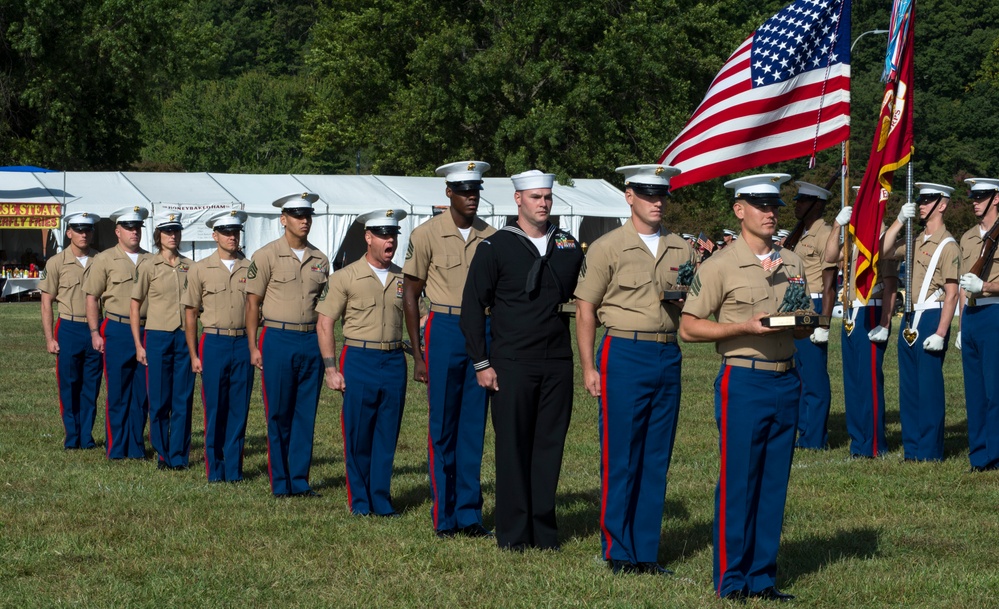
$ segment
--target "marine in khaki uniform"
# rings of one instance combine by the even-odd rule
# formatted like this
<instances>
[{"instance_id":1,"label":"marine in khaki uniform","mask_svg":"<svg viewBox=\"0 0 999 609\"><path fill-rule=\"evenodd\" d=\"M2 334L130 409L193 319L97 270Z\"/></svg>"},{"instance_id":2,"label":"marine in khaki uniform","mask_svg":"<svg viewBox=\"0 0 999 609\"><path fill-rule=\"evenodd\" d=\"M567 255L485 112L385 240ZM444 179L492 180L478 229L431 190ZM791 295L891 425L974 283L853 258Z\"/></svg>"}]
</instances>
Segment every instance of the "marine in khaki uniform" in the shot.
<instances>
[{"instance_id":1,"label":"marine in khaki uniform","mask_svg":"<svg viewBox=\"0 0 999 609\"><path fill-rule=\"evenodd\" d=\"M317 306L319 343L326 369L325 374L327 387L344 392L341 418L349 509L355 515L395 516L390 489L394 457L402 419L408 373L402 345L403 310L403 270L391 262L398 243L399 223L407 214L403 209L374 210L357 218L364 227L367 250L365 256L334 274ZM337 360L334 327L336 320L342 320L344 343Z\"/></svg>"},{"instance_id":2,"label":"marine in khaki uniform","mask_svg":"<svg viewBox=\"0 0 999 609\"><path fill-rule=\"evenodd\" d=\"M65 432L64 449L95 449L93 430L96 413L96 400L100 389L103 361L100 353L94 349L86 323L86 297L82 285L85 271L97 253L91 246L99 216L92 213L83 212L66 215L62 220L70 245L46 262L40 281L42 326L48 352L56 356L56 367L60 414ZM58 318L53 329L53 302L58 303Z\"/></svg>"},{"instance_id":3,"label":"marine in khaki uniform","mask_svg":"<svg viewBox=\"0 0 999 609\"><path fill-rule=\"evenodd\" d=\"M600 522L603 556L614 572L670 573L657 563L668 469L674 442L681 392L681 354L676 337L682 302L661 300L663 290L676 290L678 270L685 264L696 264L694 251L683 238L662 227L662 215L669 196L669 179L680 171L672 166L636 165L616 169L625 176L625 198L631 209L631 218L622 226L596 240L588 249L575 291L577 339L586 390L600 401L598 422L601 447L601 500ZM594 359L597 320L607 328Z\"/></svg>"},{"instance_id":4,"label":"marine in khaki uniform","mask_svg":"<svg viewBox=\"0 0 999 609\"><path fill-rule=\"evenodd\" d=\"M967 180L978 223L964 234L960 244L962 255L961 270L966 273L960 279L960 285L967 297L967 304L963 310L958 345L961 350L965 389L971 471L978 472L999 469L999 375L996 368L999 363L999 262L999 248L979 274L969 272L981 256L986 255L984 238L999 220L999 180L986 178L973 178Z\"/></svg>"},{"instance_id":5,"label":"marine in khaki uniform","mask_svg":"<svg viewBox=\"0 0 999 609\"><path fill-rule=\"evenodd\" d=\"M847 430L850 437L850 453L853 458L874 458L889 451L886 440L884 413L885 408L883 362L889 336L897 288L897 261L879 257L877 281L867 302L858 299L855 280L859 250L855 246L851 251L852 260L849 268L854 280L848 282L850 287L846 297L851 306L844 313L842 328L842 355L845 411ZM853 210L852 206L845 206L838 213L826 242L825 257L827 261L839 264L842 258L839 230L848 226Z\"/></svg>"},{"instance_id":6,"label":"marine in khaki uniform","mask_svg":"<svg viewBox=\"0 0 999 609\"><path fill-rule=\"evenodd\" d=\"M715 497L714 545L714 585L719 597L740 600L750 597L784 601L794 597L776 589L776 565L796 429L801 382L794 363L795 338L806 338L812 331L765 327L761 319L777 312L790 285L797 284L808 291L803 260L791 251L771 246L776 226L776 208L785 204L779 197L780 185L791 177L785 174L765 174L733 179L724 185L735 190L734 213L741 223L740 239L702 264L690 287L679 332L686 342L716 342L716 350L724 358L715 385L715 414L719 431L720 475Z\"/></svg>"},{"instance_id":7,"label":"marine in khaki uniform","mask_svg":"<svg viewBox=\"0 0 999 609\"><path fill-rule=\"evenodd\" d=\"M828 448L828 420L831 401L831 393L828 372L828 327L817 327L810 336L796 342L796 366L802 381L802 390L799 406L798 438L795 447L820 450ZM798 192L795 198L795 217L805 226L803 234L792 249L804 261L806 281L812 290L810 294L815 311L830 315L836 298L834 292L836 265L825 260L824 251L831 229L823 218L826 204L831 193L825 189L810 183L798 181Z\"/></svg>"},{"instance_id":8,"label":"marine in khaki uniform","mask_svg":"<svg viewBox=\"0 0 999 609\"><path fill-rule=\"evenodd\" d=\"M154 245L158 252L138 268L131 295L131 328L136 350L136 360L147 367L146 382L149 395L150 442L157 455L157 468L180 470L189 468L194 378L186 345L184 306L181 302L187 274L194 261L180 254L182 214L174 212L162 212L154 217ZM140 310L147 305L148 309L144 317Z\"/></svg>"},{"instance_id":9,"label":"marine in khaki uniform","mask_svg":"<svg viewBox=\"0 0 999 609\"><path fill-rule=\"evenodd\" d=\"M143 436L148 406L144 372L140 375L130 323L131 294L137 269L150 255L139 246L143 223L148 216L148 210L139 206L120 208L111 214L111 219L115 224L117 245L96 255L85 274L83 289L87 295L86 316L93 348L104 354L107 402L106 411L106 453L109 459L141 459L145 457ZM140 309L140 315L144 317L147 308L145 304Z\"/></svg>"},{"instance_id":10,"label":"marine in khaki uniform","mask_svg":"<svg viewBox=\"0 0 999 609\"><path fill-rule=\"evenodd\" d=\"M195 263L188 272L186 288L181 302L185 305L185 331L192 372L202 374L202 395L205 425L205 461L206 475L209 482L240 482L243 478L243 451L254 372L250 359L245 326L245 307L248 261L240 250L240 234L247 217L245 211L231 210L216 213L206 221L219 248L212 255ZM197 340L198 319L199 315L203 326L201 340Z\"/></svg>"},{"instance_id":11,"label":"marine in khaki uniform","mask_svg":"<svg viewBox=\"0 0 999 609\"><path fill-rule=\"evenodd\" d=\"M322 364L316 332L317 315L315 305L326 284L329 272L329 258L307 241L313 219L313 205L319 195L305 193L283 196L272 204L282 210L280 221L285 230L283 235L255 252L247 273L246 329L251 362L262 371L263 394L268 433L268 470L272 492L277 498L291 495L309 497L320 496L309 486L309 480L317 405L321 390ZM257 330L262 324L263 328L257 340Z\"/></svg>"},{"instance_id":12,"label":"marine in khaki uniform","mask_svg":"<svg viewBox=\"0 0 999 609\"><path fill-rule=\"evenodd\" d=\"M917 333L910 346L904 331L900 332L898 343L899 373L899 405L905 461L943 460L945 404L943 365L947 350L950 326L957 306L961 256L959 245L946 229L942 218L954 188L937 184L917 183L920 192L916 203L903 205L901 212L886 232L883 239L882 256L899 260L905 257L905 239L899 237L907 218L917 218L925 230L915 237L913 260L908 262L912 269L912 294L906 296L913 302L914 315L905 321L905 327L910 327Z\"/></svg>"},{"instance_id":13,"label":"marine in khaki uniform","mask_svg":"<svg viewBox=\"0 0 999 609\"><path fill-rule=\"evenodd\" d=\"M489 532L482 526L482 498L480 478L488 398L486 390L477 384L473 363L465 350L465 340L459 326L460 306L469 266L480 243L497 231L476 215L483 174L491 167L483 161L463 161L440 166L436 172L445 178L445 194L451 203L448 210L416 228L411 235L404 268L404 306L407 330L414 349L414 379L427 384L429 409L428 442L428 460L432 501L431 515L434 528L440 538L451 537L458 533L475 537L488 536ZM424 290L431 303L423 333L425 346L420 349L420 296Z\"/></svg>"}]
</instances>

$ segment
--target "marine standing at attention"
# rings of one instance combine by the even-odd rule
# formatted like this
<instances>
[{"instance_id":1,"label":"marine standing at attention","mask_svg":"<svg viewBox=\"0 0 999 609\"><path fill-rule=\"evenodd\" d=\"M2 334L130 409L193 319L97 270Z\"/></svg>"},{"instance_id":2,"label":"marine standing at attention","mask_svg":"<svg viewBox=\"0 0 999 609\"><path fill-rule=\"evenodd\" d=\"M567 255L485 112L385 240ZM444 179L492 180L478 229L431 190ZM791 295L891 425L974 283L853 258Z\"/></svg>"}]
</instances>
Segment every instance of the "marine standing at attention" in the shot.
<instances>
[{"instance_id":1,"label":"marine standing at attention","mask_svg":"<svg viewBox=\"0 0 999 609\"><path fill-rule=\"evenodd\" d=\"M445 178L445 195L450 201L449 209L416 228L411 234L404 267L404 307L407 331L414 349L414 379L427 384L429 408L428 445L432 522L438 537L447 538L459 533L476 538L492 534L482 524L482 497L480 480L488 398L485 388L478 385L473 364L465 348L465 339L459 326L462 295L470 263L481 241L497 231L476 215L483 183L482 174L491 167L483 161L463 161L440 166L436 172ZM425 346L420 346L420 298L424 290L430 301L430 311L424 328Z\"/></svg>"},{"instance_id":2,"label":"marine standing at attention","mask_svg":"<svg viewBox=\"0 0 999 609\"><path fill-rule=\"evenodd\" d=\"M670 195L669 180L680 171L672 166L637 165L617 168L625 177L625 198L631 209L631 217L624 225L599 238L589 247L575 292L577 340L585 387L599 402L598 425L601 449L601 499L600 524L603 555L613 572L663 574L672 573L658 564L658 557L668 470L676 432L681 391L681 355L676 336L683 301L662 299L663 291L676 291L679 272L686 264L692 272L697 257L684 239L662 227L663 212ZM594 360L594 344L598 319L607 329Z\"/></svg>"},{"instance_id":3,"label":"marine standing at attention","mask_svg":"<svg viewBox=\"0 0 999 609\"><path fill-rule=\"evenodd\" d=\"M723 361L715 384L715 414L719 431L720 473L715 496L714 542L714 585L718 597L741 601L748 597L785 601L795 598L776 588L777 558L794 447L801 383L794 364L795 339L808 337L812 329L768 328L762 320L779 311L786 293L795 284L808 293L804 263L794 252L773 245L777 208L785 204L779 197L780 185L791 178L786 174L765 174L732 179L724 185L735 190L734 212L741 223L740 239L702 264L690 287L681 322L680 337L689 342L714 342Z\"/></svg>"},{"instance_id":4,"label":"marine standing at attention","mask_svg":"<svg viewBox=\"0 0 999 609\"><path fill-rule=\"evenodd\" d=\"M60 413L65 432L64 446L66 450L96 448L93 430L96 415L96 400L100 389L103 364L101 354L94 349L86 323L86 295L82 288L84 274L98 252L91 247L100 216L85 211L68 215L62 219L70 244L64 250L47 261L40 280L42 326L48 352L56 356L56 372ZM53 330L53 302L58 303L58 319Z\"/></svg>"},{"instance_id":5,"label":"marine standing at attention","mask_svg":"<svg viewBox=\"0 0 999 609\"><path fill-rule=\"evenodd\" d=\"M313 204L320 197L312 193L285 195L272 204L281 209L280 221L285 234L254 252L247 274L246 328L251 363L262 371L262 387L268 439L268 471L272 493L276 497L296 496L319 497L309 484L316 415L322 384L322 363L316 331L316 302L326 286L329 272L329 259L307 240L313 221ZM257 332L262 323L263 328L257 340Z\"/></svg>"}]
</instances>

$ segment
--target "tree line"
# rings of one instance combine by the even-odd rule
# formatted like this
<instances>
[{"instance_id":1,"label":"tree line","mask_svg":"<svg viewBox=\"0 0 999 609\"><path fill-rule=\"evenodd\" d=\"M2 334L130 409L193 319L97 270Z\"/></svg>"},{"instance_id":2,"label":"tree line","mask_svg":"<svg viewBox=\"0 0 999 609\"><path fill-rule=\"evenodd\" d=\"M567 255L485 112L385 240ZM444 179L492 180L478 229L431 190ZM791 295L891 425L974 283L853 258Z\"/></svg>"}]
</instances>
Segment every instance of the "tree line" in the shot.
<instances>
[{"instance_id":1,"label":"tree line","mask_svg":"<svg viewBox=\"0 0 999 609\"><path fill-rule=\"evenodd\" d=\"M64 170L140 170L257 173L368 173L428 176L441 163L473 157L493 163L492 175L509 175L535 166L556 173L560 178L597 177L622 185L614 166L653 161L684 124L731 51L786 0L579 0L573 4L548 0L143 0L0 0L0 164L33 164ZM991 0L920 0L916 8L915 179L959 186L965 176L999 176L999 5ZM858 43L852 57L851 181L858 184L867 160L881 96L886 36L868 35ZM670 214L678 228L713 232L733 223L720 179L678 190ZM804 158L769 168L821 184L839 170L839 149L822 152L812 170ZM853 0L852 35L888 26L891 0ZM956 205L949 224L971 225L967 206ZM905 191L904 171L897 176L896 192Z\"/></svg>"}]
</instances>

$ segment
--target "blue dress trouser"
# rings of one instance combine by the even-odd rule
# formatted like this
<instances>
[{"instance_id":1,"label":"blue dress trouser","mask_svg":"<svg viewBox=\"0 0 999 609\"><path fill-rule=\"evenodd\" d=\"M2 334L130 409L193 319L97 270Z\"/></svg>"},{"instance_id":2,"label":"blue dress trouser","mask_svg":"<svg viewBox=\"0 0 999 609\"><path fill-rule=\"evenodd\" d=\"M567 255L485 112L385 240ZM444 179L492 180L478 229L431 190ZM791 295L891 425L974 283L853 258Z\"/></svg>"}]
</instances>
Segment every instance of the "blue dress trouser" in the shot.
<instances>
[{"instance_id":1,"label":"blue dress trouser","mask_svg":"<svg viewBox=\"0 0 999 609\"><path fill-rule=\"evenodd\" d=\"M60 348L56 360L56 369L61 417L65 431L64 449L81 448L88 449L96 446L93 435L96 413L96 400L99 393L103 371L103 362L100 351L93 350L91 336L87 323L60 319L56 321L54 336Z\"/></svg>"},{"instance_id":2,"label":"blue dress trouser","mask_svg":"<svg viewBox=\"0 0 999 609\"><path fill-rule=\"evenodd\" d=\"M202 363L202 399L204 407L206 477L210 481L221 481L236 482L242 480L243 453L250 400L254 374L254 368L250 361L248 342L245 336L229 336L202 334L198 352Z\"/></svg>"},{"instance_id":3,"label":"blue dress trouser","mask_svg":"<svg viewBox=\"0 0 999 609\"><path fill-rule=\"evenodd\" d=\"M272 493L277 496L306 493L311 490L309 481L317 407L322 385L323 367L316 333L269 328L263 328L259 338L259 346L263 360L262 385L268 437L268 470Z\"/></svg>"},{"instance_id":4,"label":"blue dress trouser","mask_svg":"<svg viewBox=\"0 0 999 609\"><path fill-rule=\"evenodd\" d=\"M147 360L146 381L149 400L150 442L160 462L171 468L185 468L189 466L193 401L194 374L191 369L191 362L183 328L172 331L146 330L144 341Z\"/></svg>"},{"instance_id":5,"label":"blue dress trouser","mask_svg":"<svg viewBox=\"0 0 999 609\"><path fill-rule=\"evenodd\" d=\"M965 385L970 465L976 468L990 468L999 467L999 364L999 306L992 304L981 306L969 306L964 309L962 324L962 344L961 353Z\"/></svg>"},{"instance_id":6,"label":"blue dress trouser","mask_svg":"<svg viewBox=\"0 0 999 609\"><path fill-rule=\"evenodd\" d=\"M831 400L831 392L827 366L828 360L828 343L816 344L807 337L795 340L796 352L795 356L796 368L801 379L802 387L799 405L798 434L796 447L808 449L828 449L828 422ZM812 301L816 311L822 311L822 298L813 298Z\"/></svg>"},{"instance_id":7,"label":"blue dress trouser","mask_svg":"<svg viewBox=\"0 0 999 609\"><path fill-rule=\"evenodd\" d=\"M145 380L139 373L134 341L129 324L104 319L101 333L105 343L104 364L107 400L106 413L106 454L109 459L125 458L140 459L145 458L144 433L148 404ZM145 334L140 330L140 339Z\"/></svg>"},{"instance_id":8,"label":"blue dress trouser","mask_svg":"<svg viewBox=\"0 0 999 609\"><path fill-rule=\"evenodd\" d=\"M356 515L387 515L395 513L391 498L390 488L395 453L402 420L408 372L404 354L401 349L386 351L344 346L341 352L340 368L345 380L341 417L348 502L351 512Z\"/></svg>"},{"instance_id":9,"label":"blue dress trouser","mask_svg":"<svg viewBox=\"0 0 999 609\"><path fill-rule=\"evenodd\" d=\"M681 391L681 353L677 343L665 344L605 336L598 351L597 360L601 383L601 392L598 425L601 450L601 539L604 558L634 563L657 562L669 465L676 431Z\"/></svg>"},{"instance_id":10,"label":"blue dress trouser","mask_svg":"<svg viewBox=\"0 0 999 609\"><path fill-rule=\"evenodd\" d=\"M911 348L904 339L904 332L899 332L898 346L899 388L899 402L904 458L910 460L942 460L944 455L945 396L943 373L943 366L949 342L949 329L944 341L944 349L939 352L926 352L922 346L923 341L937 330L941 314L941 309L924 310L918 325L918 336Z\"/></svg>"},{"instance_id":11,"label":"blue dress trouser","mask_svg":"<svg viewBox=\"0 0 999 609\"><path fill-rule=\"evenodd\" d=\"M723 365L715 382L716 421L719 429L720 474L715 496L714 543L714 583L717 594L722 597L734 592L755 593L776 585L776 565L794 446L801 382L795 369L779 373Z\"/></svg>"},{"instance_id":12,"label":"blue dress trouser","mask_svg":"<svg viewBox=\"0 0 999 609\"><path fill-rule=\"evenodd\" d=\"M883 362L887 343L873 343L868 336L869 332L879 325L882 312L882 306L865 306L856 311L853 331L848 335L844 326L842 333L842 351L846 423L850 440L850 454L868 457L875 457L888 452L884 416L885 407Z\"/></svg>"},{"instance_id":13,"label":"blue dress trouser","mask_svg":"<svg viewBox=\"0 0 999 609\"><path fill-rule=\"evenodd\" d=\"M488 405L488 393L478 385L473 364L466 351L464 337L459 325L460 316L431 312L425 325L425 355L429 381L428 386L429 417L428 426L428 460L432 498L431 515L435 530L443 531L482 523L481 467ZM485 334L489 336L489 320Z\"/></svg>"}]
</instances>

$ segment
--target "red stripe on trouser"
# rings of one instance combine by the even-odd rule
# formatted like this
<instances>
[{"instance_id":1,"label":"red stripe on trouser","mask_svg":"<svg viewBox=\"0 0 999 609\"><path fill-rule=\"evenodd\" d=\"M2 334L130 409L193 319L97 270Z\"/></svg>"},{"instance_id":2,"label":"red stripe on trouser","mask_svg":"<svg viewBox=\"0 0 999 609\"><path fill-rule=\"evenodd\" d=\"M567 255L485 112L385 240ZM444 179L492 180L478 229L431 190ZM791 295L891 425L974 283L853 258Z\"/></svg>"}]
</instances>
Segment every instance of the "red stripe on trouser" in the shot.
<instances>
[{"instance_id":1,"label":"red stripe on trouser","mask_svg":"<svg viewBox=\"0 0 999 609\"><path fill-rule=\"evenodd\" d=\"M108 368L106 360L106 343L102 352L102 358L104 366L104 372L106 388L106 407L105 411L106 431L106 454L110 456L113 445L113 440L110 423L109 412L110 403L109 398L110 389L108 373ZM106 332L107 318L100 324L100 334L102 341L106 341Z\"/></svg>"},{"instance_id":2,"label":"red stripe on trouser","mask_svg":"<svg viewBox=\"0 0 999 609\"><path fill-rule=\"evenodd\" d=\"M347 449L347 436L345 426L344 408L341 406L341 417L340 417L344 456L345 478L345 485L347 490L348 508L352 510L352 496L349 478L349 473ZM341 351L339 362L340 373L343 374L343 368L345 360L345 355L348 348L345 344Z\"/></svg>"},{"instance_id":3,"label":"red stripe on trouser","mask_svg":"<svg viewBox=\"0 0 999 609\"><path fill-rule=\"evenodd\" d=\"M603 436L601 445L602 477L601 511L600 523L606 546L605 559L611 560L612 537L606 527L607 496L609 483L609 422L607 384L607 367L610 345L610 338L605 336L602 347L600 363L600 403L603 421Z\"/></svg>"},{"instance_id":4,"label":"red stripe on trouser","mask_svg":"<svg viewBox=\"0 0 999 609\"><path fill-rule=\"evenodd\" d=\"M435 531L439 525L438 502L438 492L435 473L435 457L433 439L430 429L430 420L428 416L428 457L432 495L432 520ZM429 357L431 330L434 313L431 311L428 315L424 328L424 360L427 377L428 407L430 396L430 372Z\"/></svg>"},{"instance_id":5,"label":"red stripe on trouser","mask_svg":"<svg viewBox=\"0 0 999 609\"><path fill-rule=\"evenodd\" d=\"M59 364L58 360L59 356L57 353L56 360L56 368L55 366L57 385L57 393L59 400L59 406L60 418L68 435L69 431L65 426L65 421L62 417L64 416L64 405L61 398L62 396L59 372ZM58 318L55 325L54 334L54 339L58 344L58 336L61 318Z\"/></svg>"},{"instance_id":6,"label":"red stripe on trouser","mask_svg":"<svg viewBox=\"0 0 999 609\"><path fill-rule=\"evenodd\" d=\"M726 523L726 501L727 497L726 488L727 482L726 478L727 464L727 426L729 382L731 366L726 366L723 374L721 386L720 456L719 495L718 525L719 533L718 547L719 561L719 576L717 593L719 594L723 588L727 564Z\"/></svg>"},{"instance_id":7,"label":"red stripe on trouser","mask_svg":"<svg viewBox=\"0 0 999 609\"><path fill-rule=\"evenodd\" d=\"M870 384L872 392L872 417L873 421L872 434L872 456L877 457L879 453L878 448L878 420L879 398L877 372L877 346L872 340L870 343L871 382ZM868 307L870 316L869 324L873 327L875 323L875 307Z\"/></svg>"},{"instance_id":8,"label":"red stripe on trouser","mask_svg":"<svg viewBox=\"0 0 999 609\"><path fill-rule=\"evenodd\" d=\"M269 410L268 403L265 380L265 375L261 371L261 385L262 397L265 414L265 429L269 430ZM273 492L273 476L271 462L271 457L270 434L266 432L267 442L267 456L268 462L267 466L268 470L269 483ZM264 339L267 329L265 326L261 331L258 341L258 350L261 355L261 362L264 345Z\"/></svg>"},{"instance_id":9,"label":"red stripe on trouser","mask_svg":"<svg viewBox=\"0 0 999 609\"><path fill-rule=\"evenodd\" d=\"M208 437L207 414L207 403L205 393L203 371L202 373L202 381L201 394L203 405L203 415L205 439L205 465L206 477L210 477L210 470L208 450ZM205 336L203 333L199 341L198 354L199 360L204 361L204 346Z\"/></svg>"}]
</instances>

